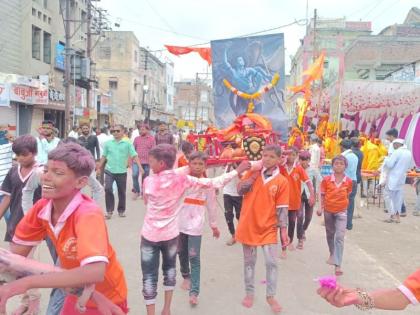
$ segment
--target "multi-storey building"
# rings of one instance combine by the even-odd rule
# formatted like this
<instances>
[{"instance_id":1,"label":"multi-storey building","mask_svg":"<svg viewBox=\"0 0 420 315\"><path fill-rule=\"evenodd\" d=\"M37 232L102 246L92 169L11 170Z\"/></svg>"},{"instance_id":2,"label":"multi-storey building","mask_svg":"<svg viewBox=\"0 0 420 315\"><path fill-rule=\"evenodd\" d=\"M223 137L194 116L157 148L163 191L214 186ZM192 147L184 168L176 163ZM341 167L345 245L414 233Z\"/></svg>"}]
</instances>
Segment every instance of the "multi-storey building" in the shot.
<instances>
[{"instance_id":1,"label":"multi-storey building","mask_svg":"<svg viewBox=\"0 0 420 315\"><path fill-rule=\"evenodd\" d=\"M62 12L64 1L33 0L0 1L0 25L5 31L0 33L0 67L2 74L0 83L7 87L1 97L0 108L0 125L9 125L11 130L15 129L17 135L30 132L35 133L42 120L47 119L54 121L63 136L64 128L64 90L63 83L65 46L64 41L64 26ZM70 5L70 17L74 22L70 24L73 44L69 53L77 51L80 55L84 54L86 43L87 0L71 0ZM78 86L70 88L73 92L73 103L82 103L82 97L76 97L83 95L82 89Z\"/></svg>"}]
</instances>

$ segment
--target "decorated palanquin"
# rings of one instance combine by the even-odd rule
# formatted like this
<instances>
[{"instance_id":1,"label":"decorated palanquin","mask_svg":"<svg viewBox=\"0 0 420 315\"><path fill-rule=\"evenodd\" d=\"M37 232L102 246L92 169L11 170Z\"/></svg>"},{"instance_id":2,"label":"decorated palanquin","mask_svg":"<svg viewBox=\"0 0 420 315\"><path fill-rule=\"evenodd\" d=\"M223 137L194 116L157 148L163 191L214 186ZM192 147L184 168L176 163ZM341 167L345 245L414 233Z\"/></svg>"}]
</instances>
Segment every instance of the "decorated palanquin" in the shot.
<instances>
[{"instance_id":1,"label":"decorated palanquin","mask_svg":"<svg viewBox=\"0 0 420 315\"><path fill-rule=\"evenodd\" d=\"M204 134L198 134L194 135L198 141L195 143L205 142L204 148L195 148L205 151L208 155L208 165L225 164L243 160L257 160L261 159L262 150L266 144L272 144L279 143L280 139L280 135L273 130L270 120L265 117L255 113L246 113L238 116L230 126L224 129L218 129L214 127L209 127Z\"/></svg>"}]
</instances>

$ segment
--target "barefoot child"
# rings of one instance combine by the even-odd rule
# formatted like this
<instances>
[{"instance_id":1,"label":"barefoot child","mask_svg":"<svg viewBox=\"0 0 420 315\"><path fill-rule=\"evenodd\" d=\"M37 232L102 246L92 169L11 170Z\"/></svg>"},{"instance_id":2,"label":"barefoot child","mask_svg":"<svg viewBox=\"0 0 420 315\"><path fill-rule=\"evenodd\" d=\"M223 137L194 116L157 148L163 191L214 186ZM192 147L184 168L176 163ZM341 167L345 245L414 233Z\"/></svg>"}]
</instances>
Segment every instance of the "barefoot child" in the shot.
<instances>
[{"instance_id":1,"label":"barefoot child","mask_svg":"<svg viewBox=\"0 0 420 315\"><path fill-rule=\"evenodd\" d=\"M200 286L200 256L201 242L205 218L205 212L208 211L208 218L211 229L215 238L219 237L220 233L217 227L217 219L216 196L215 189L211 188L205 189L191 189L185 197L180 214L179 221L180 225L179 246L179 257L181 269L181 273L184 280L182 288L189 291L189 300L191 305L194 306L198 304L198 298ZM190 175L199 178L205 177L207 156L201 152L193 152L189 157L189 163Z\"/></svg>"},{"instance_id":2,"label":"barefoot child","mask_svg":"<svg viewBox=\"0 0 420 315\"><path fill-rule=\"evenodd\" d=\"M281 312L281 307L275 298L277 285L277 227L281 226L284 230L287 225L287 211L289 200L289 188L287 180L280 173L278 166L281 156L281 147L274 145L267 145L262 154L262 161L263 167L261 171L253 172L248 172L241 180L238 186L238 191L240 195L244 195L241 213L235 236L236 240L243 244L244 262L244 275L246 295L242 302L243 306L248 308L252 307L254 300L255 267L257 258L257 248L261 247L263 251L265 259L267 279L267 284L266 299L272 310L277 313Z\"/></svg>"},{"instance_id":3,"label":"barefoot child","mask_svg":"<svg viewBox=\"0 0 420 315\"><path fill-rule=\"evenodd\" d=\"M288 180L289 186L289 199L288 220L289 218L288 227L288 235L290 244L288 245L289 250L294 250L293 241L298 212L301 207L301 187L303 183L307 185L309 190L309 203L312 207L315 201L315 196L312 183L304 169L297 163L297 159L299 150L295 147L291 147L288 153L285 165L281 166L280 169L281 174ZM282 246L282 258L286 258L286 247Z\"/></svg>"},{"instance_id":4,"label":"barefoot child","mask_svg":"<svg viewBox=\"0 0 420 315\"><path fill-rule=\"evenodd\" d=\"M303 249L303 243L306 238L305 233L311 221L313 213L313 206L309 202L310 190L306 183L303 183L302 186L301 203L301 207L297 214L297 232L298 244L297 249ZM311 157L310 153L308 151L304 151L299 154L299 164L305 171L309 168Z\"/></svg>"},{"instance_id":5,"label":"barefoot child","mask_svg":"<svg viewBox=\"0 0 420 315\"><path fill-rule=\"evenodd\" d=\"M341 268L344 246L344 238L346 230L347 218L347 209L349 201L349 196L352 190L352 180L345 176L344 172L347 166L347 159L341 155L337 155L332 161L333 174L325 177L324 178L321 183L321 208L317 211L317 215L320 216L324 213L325 227L330 256L327 263L335 266L335 275L340 277L343 273Z\"/></svg>"},{"instance_id":6,"label":"barefoot child","mask_svg":"<svg viewBox=\"0 0 420 315\"><path fill-rule=\"evenodd\" d=\"M187 175L190 170L186 167L173 170L176 157L176 150L174 146L167 144L159 144L149 152L149 164L154 174L147 177L144 182L144 193L146 208L146 212L141 233L141 265L143 276L143 294L146 303L147 315L155 315L155 302L157 294L157 286L160 255L162 251L162 267L164 276L165 300L162 315L169 315L173 292L176 282L176 257L178 244L179 228L178 216L188 189L193 188L220 188L230 180L250 167L250 163L244 162L234 171L215 178L198 178Z\"/></svg>"},{"instance_id":7,"label":"barefoot child","mask_svg":"<svg viewBox=\"0 0 420 315\"><path fill-rule=\"evenodd\" d=\"M70 143L61 146L49 152L42 179L42 198L29 211L17 226L11 247L12 252L26 257L33 248L43 241L47 236L52 240L58 255L63 272L29 276L10 283L0 288L0 298L2 302L15 295L20 294L32 288L58 288L81 287L91 284L96 284L96 291L87 305L86 315L113 314L123 314L128 312L127 305L127 289L123 271L110 244L102 210L89 198L81 194L80 190L87 184L88 178L96 165L89 151L76 144ZM75 307L77 300L76 296L67 295L61 314L69 315L76 314ZM104 300L99 297L111 300L115 305L114 311L105 308Z\"/></svg>"},{"instance_id":8,"label":"barefoot child","mask_svg":"<svg viewBox=\"0 0 420 315\"><path fill-rule=\"evenodd\" d=\"M235 215L237 220L239 221L242 204L242 196L239 195L237 191L237 186L240 178L235 178L223 188L223 197L225 213L225 217L231 237L226 243L226 245L231 246L236 243L235 236L235 226L234 221ZM235 169L237 165L236 163L233 164L226 167L226 172L229 172L232 168ZM234 216L234 211L236 212Z\"/></svg>"}]
</instances>

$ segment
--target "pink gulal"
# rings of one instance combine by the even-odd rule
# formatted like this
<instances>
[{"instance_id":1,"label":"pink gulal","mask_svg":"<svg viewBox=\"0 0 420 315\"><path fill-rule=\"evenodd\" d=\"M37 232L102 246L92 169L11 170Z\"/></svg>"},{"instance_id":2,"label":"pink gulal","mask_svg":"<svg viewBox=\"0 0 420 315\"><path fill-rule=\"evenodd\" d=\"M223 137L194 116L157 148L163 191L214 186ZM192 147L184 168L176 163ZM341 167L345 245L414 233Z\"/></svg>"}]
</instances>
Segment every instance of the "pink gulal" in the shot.
<instances>
[{"instance_id":1,"label":"pink gulal","mask_svg":"<svg viewBox=\"0 0 420 315\"><path fill-rule=\"evenodd\" d=\"M315 280L318 281L321 287L324 288L334 289L337 287L337 283L336 278L335 276L323 276L325 277L320 277Z\"/></svg>"}]
</instances>

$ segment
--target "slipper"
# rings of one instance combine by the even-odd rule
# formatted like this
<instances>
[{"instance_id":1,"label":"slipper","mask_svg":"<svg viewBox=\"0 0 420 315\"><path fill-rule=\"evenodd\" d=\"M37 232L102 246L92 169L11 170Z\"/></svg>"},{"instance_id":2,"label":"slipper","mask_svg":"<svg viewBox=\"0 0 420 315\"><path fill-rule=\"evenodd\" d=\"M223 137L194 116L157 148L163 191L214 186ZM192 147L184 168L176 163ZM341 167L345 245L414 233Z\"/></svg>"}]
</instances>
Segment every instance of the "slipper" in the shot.
<instances>
[{"instance_id":1,"label":"slipper","mask_svg":"<svg viewBox=\"0 0 420 315\"><path fill-rule=\"evenodd\" d=\"M343 271L335 271L335 276L342 276L343 275Z\"/></svg>"}]
</instances>

